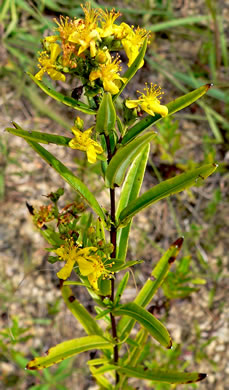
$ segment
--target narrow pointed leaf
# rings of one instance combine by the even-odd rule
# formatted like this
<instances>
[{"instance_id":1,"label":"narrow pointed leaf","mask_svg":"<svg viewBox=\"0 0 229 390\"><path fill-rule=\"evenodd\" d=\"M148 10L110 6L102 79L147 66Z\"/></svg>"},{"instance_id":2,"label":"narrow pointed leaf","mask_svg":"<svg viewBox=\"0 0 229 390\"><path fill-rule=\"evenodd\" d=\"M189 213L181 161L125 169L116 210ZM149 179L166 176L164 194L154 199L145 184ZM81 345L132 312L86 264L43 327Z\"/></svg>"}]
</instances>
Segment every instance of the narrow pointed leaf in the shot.
<instances>
[{"instance_id":1,"label":"narrow pointed leaf","mask_svg":"<svg viewBox=\"0 0 229 390\"><path fill-rule=\"evenodd\" d=\"M168 383L173 384L183 384L194 383L203 380L206 376L206 374L198 373L194 372L192 373L180 372L164 370L155 370L149 369L145 370L140 368L125 366L126 367L119 367L118 370L119 373L127 375L128 377L132 377L149 380L156 382Z\"/></svg>"},{"instance_id":2,"label":"narrow pointed leaf","mask_svg":"<svg viewBox=\"0 0 229 390\"><path fill-rule=\"evenodd\" d=\"M140 153L133 162L125 179L119 201L116 214L117 220L122 210L128 205L128 203L135 200L139 194L143 180L146 166L150 149L149 143ZM117 235L117 257L121 260L125 261L128 245L128 241L131 224L130 221L128 225L118 230Z\"/></svg>"},{"instance_id":3,"label":"narrow pointed leaf","mask_svg":"<svg viewBox=\"0 0 229 390\"><path fill-rule=\"evenodd\" d=\"M161 258L152 271L151 276L146 282L142 288L139 292L134 301L135 303L144 308L150 303L153 297L160 287L168 274L170 268L179 253L183 242L183 238L181 237L171 245ZM126 339L130 333L135 323L135 320L123 317L120 320L117 327L118 333L120 340Z\"/></svg>"},{"instance_id":4,"label":"narrow pointed leaf","mask_svg":"<svg viewBox=\"0 0 229 390\"><path fill-rule=\"evenodd\" d=\"M61 288L61 292L66 305L72 313L74 316L81 324L88 335L101 335L104 333L103 332L94 319L84 307L75 297L72 291L68 286L64 285Z\"/></svg>"},{"instance_id":5,"label":"narrow pointed leaf","mask_svg":"<svg viewBox=\"0 0 229 390\"><path fill-rule=\"evenodd\" d=\"M105 378L102 374L98 374L97 371L97 370L94 366L90 366L90 370L92 374L95 378L97 382L98 383L100 384L102 389L113 390L113 386L110 383L107 378Z\"/></svg>"},{"instance_id":6,"label":"narrow pointed leaf","mask_svg":"<svg viewBox=\"0 0 229 390\"><path fill-rule=\"evenodd\" d=\"M122 224L128 223L129 219L143 209L156 202L171 195L182 191L188 188L193 185L195 185L201 180L206 179L210 175L216 170L217 166L216 164L209 164L185 173L178 175L175 177L162 182L155 186L151 189L146 192L134 201L130 202L130 204L120 213L119 222L120 226Z\"/></svg>"},{"instance_id":7,"label":"narrow pointed leaf","mask_svg":"<svg viewBox=\"0 0 229 390\"><path fill-rule=\"evenodd\" d=\"M126 145L122 147L121 146L111 160L106 171L106 182L109 187L113 188L116 183L119 187L122 184L126 171L131 163L134 159L142 150L156 135L153 131L144 135L133 140Z\"/></svg>"},{"instance_id":8,"label":"narrow pointed leaf","mask_svg":"<svg viewBox=\"0 0 229 390\"><path fill-rule=\"evenodd\" d=\"M143 45L138 55L135 60L132 64L127 70L122 77L126 79L122 86L117 94L113 96L113 101L117 99L117 97L121 94L123 90L138 70L141 63L144 58L147 47L148 40L147 37L144 41Z\"/></svg>"},{"instance_id":9,"label":"narrow pointed leaf","mask_svg":"<svg viewBox=\"0 0 229 390\"><path fill-rule=\"evenodd\" d=\"M122 270L124 270L135 265L140 264L144 262L143 260L137 260L129 261L124 263L123 261L115 260L115 264L113 266L112 264L111 271L114 272L118 272Z\"/></svg>"},{"instance_id":10,"label":"narrow pointed leaf","mask_svg":"<svg viewBox=\"0 0 229 390\"><path fill-rule=\"evenodd\" d=\"M118 305L121 298L122 294L125 289L128 282L129 276L129 272L127 272L122 279L119 284L116 291L114 302L114 306Z\"/></svg>"},{"instance_id":11,"label":"narrow pointed leaf","mask_svg":"<svg viewBox=\"0 0 229 390\"><path fill-rule=\"evenodd\" d=\"M25 140L32 141L39 143L50 144L50 143L58 145L67 146L69 142L72 138L62 136L58 135L49 134L41 132L35 131L26 131L22 129L19 125L14 122L13 123L16 128L5 128L7 129L5 130L14 135L19 136L25 139Z\"/></svg>"},{"instance_id":12,"label":"narrow pointed leaf","mask_svg":"<svg viewBox=\"0 0 229 390\"><path fill-rule=\"evenodd\" d=\"M50 88L42 82L36 79L32 74L28 72L28 74L33 81L48 95L54 99L70 107L87 114L94 115L98 112L94 110L93 110L87 105L81 102L70 97L65 96L62 94Z\"/></svg>"},{"instance_id":13,"label":"narrow pointed leaf","mask_svg":"<svg viewBox=\"0 0 229 390\"><path fill-rule=\"evenodd\" d=\"M100 349L108 349L112 347L112 345L109 341L102 337L95 335L91 335L93 336L88 336L76 339L69 340L61 343L49 349L44 357L37 357L31 361L27 364L26 368L32 370L37 370L45 368L57 363L63 360L89 350Z\"/></svg>"},{"instance_id":14,"label":"narrow pointed leaf","mask_svg":"<svg viewBox=\"0 0 229 390\"><path fill-rule=\"evenodd\" d=\"M171 348L172 344L171 338L167 330L162 323L158 320L150 313L146 310L140 306L133 302L132 303L128 303L120 306L120 307L114 309L113 312L114 315L122 315L130 317L141 324L151 335L155 339L162 345L167 348Z\"/></svg>"},{"instance_id":15,"label":"narrow pointed leaf","mask_svg":"<svg viewBox=\"0 0 229 390\"><path fill-rule=\"evenodd\" d=\"M96 199L92 193L88 189L86 185L78 178L63 164L57 159L53 155L40 145L35 142L31 141L27 141L30 146L52 167L56 170L59 174L74 190L78 192L95 212L103 221L105 217L103 212Z\"/></svg>"},{"instance_id":16,"label":"narrow pointed leaf","mask_svg":"<svg viewBox=\"0 0 229 390\"><path fill-rule=\"evenodd\" d=\"M112 100L111 94L109 92L105 92L103 96L102 100L100 104L96 119L96 123L95 130L99 133L104 133L107 135L112 132L115 126L116 118L116 111L113 103Z\"/></svg>"},{"instance_id":17,"label":"narrow pointed leaf","mask_svg":"<svg viewBox=\"0 0 229 390\"><path fill-rule=\"evenodd\" d=\"M190 105L204 95L208 91L212 84L206 84L172 101L166 105L168 109L168 115L171 115L177 112ZM122 143L123 145L130 141L131 139L135 137L147 128L153 124L157 124L155 123L164 118L160 114L156 114L153 116L148 115L137 123L132 127L131 127L123 138Z\"/></svg>"}]
</instances>

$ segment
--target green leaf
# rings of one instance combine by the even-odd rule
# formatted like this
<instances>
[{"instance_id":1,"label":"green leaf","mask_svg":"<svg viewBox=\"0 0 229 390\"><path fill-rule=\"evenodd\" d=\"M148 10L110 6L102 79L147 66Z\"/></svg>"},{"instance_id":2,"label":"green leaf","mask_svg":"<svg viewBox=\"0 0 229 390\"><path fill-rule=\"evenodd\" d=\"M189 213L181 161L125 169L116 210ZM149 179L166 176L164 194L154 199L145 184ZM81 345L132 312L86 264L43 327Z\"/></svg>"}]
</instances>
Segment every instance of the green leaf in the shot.
<instances>
[{"instance_id":1,"label":"green leaf","mask_svg":"<svg viewBox=\"0 0 229 390\"><path fill-rule=\"evenodd\" d=\"M130 317L141 324L151 335L154 338L162 345L167 348L171 348L172 344L171 338L167 330L162 323L158 320L150 313L146 310L140 306L133 302L132 303L128 303L120 306L120 307L114 309L112 312L115 315L125 315Z\"/></svg>"},{"instance_id":2,"label":"green leaf","mask_svg":"<svg viewBox=\"0 0 229 390\"><path fill-rule=\"evenodd\" d=\"M93 110L87 105L81 102L70 97L65 96L62 94L50 88L42 82L36 79L31 73L27 72L27 73L30 77L46 94L50 96L54 99L68 106L84 113L92 115L96 115L97 111Z\"/></svg>"},{"instance_id":3,"label":"green leaf","mask_svg":"<svg viewBox=\"0 0 229 390\"><path fill-rule=\"evenodd\" d=\"M176 259L179 253L183 243L183 237L180 237L173 243L160 259L152 271L151 276L147 281L140 291L135 299L136 303L144 307L149 304L153 297L156 293L168 274L170 268Z\"/></svg>"},{"instance_id":4,"label":"green leaf","mask_svg":"<svg viewBox=\"0 0 229 390\"><path fill-rule=\"evenodd\" d=\"M88 335L101 335L104 333L103 332L97 324L93 317L92 317L84 307L75 297L72 291L68 286L64 285L61 288L61 292L66 305L72 313L74 316L81 324Z\"/></svg>"},{"instance_id":5,"label":"green leaf","mask_svg":"<svg viewBox=\"0 0 229 390\"><path fill-rule=\"evenodd\" d=\"M104 133L107 135L111 132L112 132L115 126L116 118L116 111L113 103L112 100L111 94L109 92L105 92L103 96L102 100L100 104L96 119L96 123L95 130L99 133Z\"/></svg>"},{"instance_id":6,"label":"green leaf","mask_svg":"<svg viewBox=\"0 0 229 390\"><path fill-rule=\"evenodd\" d=\"M106 316L108 315L106 314L108 314L112 311L111 307L110 309L107 309L102 311L96 316L96 320L98 320Z\"/></svg>"},{"instance_id":7,"label":"green leaf","mask_svg":"<svg viewBox=\"0 0 229 390\"><path fill-rule=\"evenodd\" d=\"M208 91L212 84L206 84L172 101L166 105L168 109L168 116L169 116L182 109L190 105L204 95ZM148 115L137 123L129 129L123 138L121 143L124 145L143 131L147 128L153 124L156 124L159 120L163 119L160 114L156 114L153 116Z\"/></svg>"},{"instance_id":8,"label":"green leaf","mask_svg":"<svg viewBox=\"0 0 229 390\"><path fill-rule=\"evenodd\" d=\"M151 301L153 297L160 287L168 274L170 268L179 253L183 242L183 238L178 238L169 248L164 254L154 268L151 274L151 276L146 282L133 302L137 304L142 307L146 307ZM130 333L133 327L135 322L134 320L123 317L120 320L117 327L119 337L121 340L126 339Z\"/></svg>"},{"instance_id":9,"label":"green leaf","mask_svg":"<svg viewBox=\"0 0 229 390\"><path fill-rule=\"evenodd\" d=\"M138 70L141 63L144 58L147 47L148 38L147 40L147 37L144 41L143 45L138 55L135 60L132 64L127 70L122 77L126 79L124 83L122 85L119 91L116 95L113 96L113 100L114 102L117 98L122 92L131 79L136 73Z\"/></svg>"},{"instance_id":10,"label":"green leaf","mask_svg":"<svg viewBox=\"0 0 229 390\"><path fill-rule=\"evenodd\" d=\"M111 160L106 171L106 182L109 187L113 188L116 183L119 187L122 183L127 169L131 163L134 159L142 150L156 135L153 131L144 135L133 140L126 145L119 148L116 153Z\"/></svg>"},{"instance_id":11,"label":"green leaf","mask_svg":"<svg viewBox=\"0 0 229 390\"><path fill-rule=\"evenodd\" d=\"M126 375L129 377L133 377L141 379L152 380L150 381L158 382L174 384L185 384L197 382L203 380L206 376L206 374L199 373L193 372L195 373L189 373L172 371L164 370L158 370L146 369L126 366L124 367L118 367L118 372Z\"/></svg>"},{"instance_id":12,"label":"green leaf","mask_svg":"<svg viewBox=\"0 0 229 390\"><path fill-rule=\"evenodd\" d=\"M75 191L79 193L89 205L102 220L106 219L105 218L104 214L96 199L92 193L88 189L86 185L78 178L63 164L57 159L53 155L40 145L35 142L30 141L26 140L31 147L51 166L56 170L59 174Z\"/></svg>"},{"instance_id":13,"label":"green leaf","mask_svg":"<svg viewBox=\"0 0 229 390\"><path fill-rule=\"evenodd\" d=\"M114 306L117 306L118 305L123 292L125 289L128 282L129 276L129 272L127 272L121 280L117 288L114 301Z\"/></svg>"},{"instance_id":14,"label":"green leaf","mask_svg":"<svg viewBox=\"0 0 229 390\"><path fill-rule=\"evenodd\" d=\"M90 366L90 370L92 374L95 378L97 383L99 383L101 385L101 389L113 390L114 389L112 385L110 383L107 378L105 378L102 374L98 374L97 371L97 370L94 366Z\"/></svg>"},{"instance_id":15,"label":"green leaf","mask_svg":"<svg viewBox=\"0 0 229 390\"><path fill-rule=\"evenodd\" d=\"M155 186L151 189L147 191L142 195L134 201L130 202L128 206L120 213L119 220L119 225L122 225L128 223L130 218L131 218L136 214L143 209L156 202L173 194L177 193L186 189L193 185L196 185L200 180L204 180L216 170L217 166L216 164L208 164L201 167L188 172L180 174L173 178L164 181Z\"/></svg>"},{"instance_id":16,"label":"green leaf","mask_svg":"<svg viewBox=\"0 0 229 390\"><path fill-rule=\"evenodd\" d=\"M5 130L14 135L19 136L25 139L25 140L32 141L39 143L50 144L50 143L58 145L67 146L69 142L72 138L62 136L58 135L49 134L41 132L35 131L26 131L22 129L19 125L14 122L13 121L13 125L17 128L5 128L7 129Z\"/></svg>"},{"instance_id":17,"label":"green leaf","mask_svg":"<svg viewBox=\"0 0 229 390\"><path fill-rule=\"evenodd\" d=\"M137 264L140 264L144 262L143 260L135 260L124 263L123 261L119 261L118 258L116 261L115 259L115 264L113 264L110 270L113 272L118 272L122 270L124 270Z\"/></svg>"},{"instance_id":18,"label":"green leaf","mask_svg":"<svg viewBox=\"0 0 229 390\"><path fill-rule=\"evenodd\" d=\"M117 208L116 216L117 220L122 210L127 206L129 202L134 201L137 197L141 188L150 149L149 143L140 153L133 162L125 179L119 201ZM117 232L117 257L125 262L128 245L128 241L131 224L129 221L129 224L123 228L119 229Z\"/></svg>"},{"instance_id":19,"label":"green leaf","mask_svg":"<svg viewBox=\"0 0 229 390\"><path fill-rule=\"evenodd\" d=\"M81 338L69 340L61 343L49 349L44 357L37 357L29 362L26 367L27 369L32 370L39 370L53 365L63 360L85 351L97 349L108 349L112 347L112 345L109 341L102 337L95 335L91 335L93 336L88 336Z\"/></svg>"},{"instance_id":20,"label":"green leaf","mask_svg":"<svg viewBox=\"0 0 229 390\"><path fill-rule=\"evenodd\" d=\"M55 247L58 246L62 245L64 244L64 240L61 239L59 234L58 233L54 231L52 227L44 225L42 229L39 230L41 235L42 235L49 244Z\"/></svg>"},{"instance_id":21,"label":"green leaf","mask_svg":"<svg viewBox=\"0 0 229 390\"><path fill-rule=\"evenodd\" d=\"M98 287L100 295L105 296L107 296L111 294L111 280L105 279L104 280L101 276L98 281Z\"/></svg>"}]
</instances>

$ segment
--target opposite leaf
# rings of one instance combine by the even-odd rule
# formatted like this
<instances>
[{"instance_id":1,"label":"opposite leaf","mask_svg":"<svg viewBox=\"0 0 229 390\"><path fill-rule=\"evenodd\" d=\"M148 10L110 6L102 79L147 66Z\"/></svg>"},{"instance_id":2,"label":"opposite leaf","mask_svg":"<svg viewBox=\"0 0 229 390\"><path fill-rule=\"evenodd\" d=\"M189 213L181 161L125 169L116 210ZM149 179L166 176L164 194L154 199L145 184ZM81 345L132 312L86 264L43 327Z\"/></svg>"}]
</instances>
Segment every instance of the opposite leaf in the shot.
<instances>
[{"instance_id":1,"label":"opposite leaf","mask_svg":"<svg viewBox=\"0 0 229 390\"><path fill-rule=\"evenodd\" d=\"M136 378L150 380L155 382L175 384L185 384L197 382L203 380L206 376L206 374L199 373L193 372L195 373L188 373L172 371L164 370L158 370L146 369L126 366L118 368L118 372L126 375L129 377L134 377Z\"/></svg>"},{"instance_id":2,"label":"opposite leaf","mask_svg":"<svg viewBox=\"0 0 229 390\"><path fill-rule=\"evenodd\" d=\"M153 131L144 135L133 140L123 147L120 147L109 163L106 173L106 181L108 186L112 188L116 185L120 186L123 182L126 171L131 163L134 159L143 149L156 135Z\"/></svg>"},{"instance_id":3,"label":"opposite leaf","mask_svg":"<svg viewBox=\"0 0 229 390\"><path fill-rule=\"evenodd\" d=\"M162 182L155 186L151 189L147 191L142 195L134 201L131 202L120 214L119 221L119 225L123 225L127 224L130 219L136 214L143 209L156 202L171 195L182 191L188 188L193 185L196 185L199 180L204 180L216 170L218 164L208 164L194 170L178 175L175 177Z\"/></svg>"},{"instance_id":4,"label":"opposite leaf","mask_svg":"<svg viewBox=\"0 0 229 390\"><path fill-rule=\"evenodd\" d=\"M116 111L113 103L112 100L111 94L108 92L104 94L102 100L100 104L96 119L96 123L95 130L99 133L105 133L107 136L114 129L116 120Z\"/></svg>"},{"instance_id":5,"label":"opposite leaf","mask_svg":"<svg viewBox=\"0 0 229 390\"><path fill-rule=\"evenodd\" d=\"M45 133L36 131L26 131L21 128L17 123L13 122L12 122L15 127L16 128L5 128L7 129L5 130L14 135L19 136L25 139L25 140L37 142L39 143L50 144L50 143L63 146L70 146L68 145L72 138L62 136L58 135L50 134Z\"/></svg>"},{"instance_id":6,"label":"opposite leaf","mask_svg":"<svg viewBox=\"0 0 229 390\"><path fill-rule=\"evenodd\" d=\"M80 302L77 300L73 294L72 289L65 285L62 285L61 290L62 295L64 299L65 303L69 309L75 317L82 325L84 329L88 335L102 335L102 331L94 319Z\"/></svg>"},{"instance_id":7,"label":"opposite leaf","mask_svg":"<svg viewBox=\"0 0 229 390\"><path fill-rule=\"evenodd\" d=\"M171 348L172 344L171 338L167 330L162 323L158 320L150 313L146 310L140 306L133 302L132 303L128 303L114 309L113 312L114 315L122 315L130 317L141 324L151 335L154 338L162 345L167 348Z\"/></svg>"},{"instance_id":8,"label":"opposite leaf","mask_svg":"<svg viewBox=\"0 0 229 390\"><path fill-rule=\"evenodd\" d=\"M134 301L135 303L144 308L150 303L153 297L159 288L162 284L168 274L170 268L179 253L184 239L180 237L172 244L160 259L152 271L151 276L146 282L139 292ZM126 317L122 317L119 322L117 327L118 331L119 338L122 340L126 339L130 333L135 323L135 320Z\"/></svg>"},{"instance_id":9,"label":"opposite leaf","mask_svg":"<svg viewBox=\"0 0 229 390\"><path fill-rule=\"evenodd\" d=\"M37 357L31 361L27 364L26 368L32 370L39 370L53 365L63 360L85 351L97 349L107 349L112 347L112 345L109 341L102 337L95 335L91 335L93 336L88 336L81 338L69 340L61 343L53 347L48 350L45 357Z\"/></svg>"},{"instance_id":10,"label":"opposite leaf","mask_svg":"<svg viewBox=\"0 0 229 390\"><path fill-rule=\"evenodd\" d=\"M83 103L70 97L64 95L50 88L42 82L36 79L32 74L28 72L28 74L33 81L48 95L52 97L54 99L70 107L87 114L94 115L97 113L96 111L91 109L90 107Z\"/></svg>"},{"instance_id":11,"label":"opposite leaf","mask_svg":"<svg viewBox=\"0 0 229 390\"><path fill-rule=\"evenodd\" d=\"M74 190L78 192L95 212L103 221L105 218L104 214L96 199L92 193L88 189L86 185L78 178L63 164L57 159L53 155L40 145L38 143L26 140L31 147L51 166L56 170L59 174Z\"/></svg>"}]
</instances>

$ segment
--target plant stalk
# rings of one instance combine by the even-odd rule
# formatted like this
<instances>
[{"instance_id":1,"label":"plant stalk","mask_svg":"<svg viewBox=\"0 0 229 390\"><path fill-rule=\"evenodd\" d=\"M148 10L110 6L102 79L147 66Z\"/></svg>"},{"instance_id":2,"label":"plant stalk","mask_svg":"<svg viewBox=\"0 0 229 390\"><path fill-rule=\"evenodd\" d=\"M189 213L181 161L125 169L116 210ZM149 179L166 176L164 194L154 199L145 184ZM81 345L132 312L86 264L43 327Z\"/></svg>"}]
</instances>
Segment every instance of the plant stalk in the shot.
<instances>
[{"instance_id":1,"label":"plant stalk","mask_svg":"<svg viewBox=\"0 0 229 390\"><path fill-rule=\"evenodd\" d=\"M116 256L116 248L117 242L116 244L117 236L117 231L115 223L116 206L115 203L115 187L114 189L110 188L110 216L111 220L110 241L113 246L113 251L111 254L111 258L115 258ZM112 331L112 335L114 339L114 340L118 341L117 338L117 334L116 323L115 318L111 312L110 314L111 323ZM109 136L106 136L106 140L108 156L108 164L111 159L112 155ZM114 301L114 295L115 279L111 279L111 294L110 298L113 303ZM118 345L114 345L114 363L118 363ZM116 386L119 382L119 375L117 371L116 372Z\"/></svg>"}]
</instances>

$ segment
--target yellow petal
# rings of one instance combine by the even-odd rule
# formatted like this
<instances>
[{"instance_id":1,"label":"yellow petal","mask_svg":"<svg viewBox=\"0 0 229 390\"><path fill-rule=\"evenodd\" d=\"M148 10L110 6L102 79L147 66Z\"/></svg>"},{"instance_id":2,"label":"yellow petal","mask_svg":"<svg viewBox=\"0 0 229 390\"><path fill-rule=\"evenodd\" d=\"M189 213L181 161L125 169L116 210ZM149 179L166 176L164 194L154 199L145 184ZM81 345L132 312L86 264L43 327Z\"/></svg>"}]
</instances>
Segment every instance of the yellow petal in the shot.
<instances>
[{"instance_id":1,"label":"yellow petal","mask_svg":"<svg viewBox=\"0 0 229 390\"><path fill-rule=\"evenodd\" d=\"M60 46L56 43L51 43L50 45L51 57L50 55L50 60L53 64L56 60L56 59L61 52L61 50Z\"/></svg>"},{"instance_id":2,"label":"yellow petal","mask_svg":"<svg viewBox=\"0 0 229 390\"><path fill-rule=\"evenodd\" d=\"M87 276L93 272L94 270L93 263L86 260L82 257L78 256L77 259L76 259L79 266L80 272L83 276Z\"/></svg>"},{"instance_id":3,"label":"yellow petal","mask_svg":"<svg viewBox=\"0 0 229 390\"><path fill-rule=\"evenodd\" d=\"M102 75L101 76L101 71L99 70L94 70L90 73L89 78L89 80L92 81L96 80L96 79L101 77Z\"/></svg>"},{"instance_id":4,"label":"yellow petal","mask_svg":"<svg viewBox=\"0 0 229 390\"><path fill-rule=\"evenodd\" d=\"M35 76L36 79L40 81L42 81L42 78L45 72L45 70L43 67Z\"/></svg>"},{"instance_id":5,"label":"yellow petal","mask_svg":"<svg viewBox=\"0 0 229 390\"><path fill-rule=\"evenodd\" d=\"M90 274L89 276L88 274L88 278L89 282L95 290L98 290L98 286L97 279L95 274Z\"/></svg>"},{"instance_id":6,"label":"yellow petal","mask_svg":"<svg viewBox=\"0 0 229 390\"><path fill-rule=\"evenodd\" d=\"M57 39L58 41L59 37L60 36L48 36L43 39L47 42L52 43L56 42Z\"/></svg>"},{"instance_id":7,"label":"yellow petal","mask_svg":"<svg viewBox=\"0 0 229 390\"><path fill-rule=\"evenodd\" d=\"M95 149L93 145L89 145L87 148L86 152L87 154L88 162L93 164L94 163L96 162L96 154Z\"/></svg>"},{"instance_id":8,"label":"yellow petal","mask_svg":"<svg viewBox=\"0 0 229 390\"><path fill-rule=\"evenodd\" d=\"M75 263L75 260L74 260L70 258L66 263L62 269L57 273L57 276L61 279L66 280L70 275L72 271L73 267Z\"/></svg>"},{"instance_id":9,"label":"yellow petal","mask_svg":"<svg viewBox=\"0 0 229 390\"><path fill-rule=\"evenodd\" d=\"M65 75L58 71L54 69L47 69L47 72L52 79L54 80L58 80L65 81L66 78Z\"/></svg>"},{"instance_id":10,"label":"yellow petal","mask_svg":"<svg viewBox=\"0 0 229 390\"><path fill-rule=\"evenodd\" d=\"M127 107L128 108L133 109L131 108L136 108L139 104L139 100L127 100L125 103Z\"/></svg>"},{"instance_id":11,"label":"yellow petal","mask_svg":"<svg viewBox=\"0 0 229 390\"><path fill-rule=\"evenodd\" d=\"M119 91L119 89L116 84L112 81L104 79L103 82L103 86L105 91L110 92L112 94L117 94Z\"/></svg>"}]
</instances>

